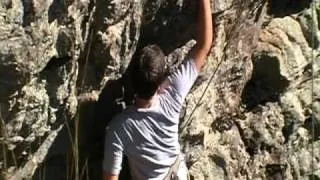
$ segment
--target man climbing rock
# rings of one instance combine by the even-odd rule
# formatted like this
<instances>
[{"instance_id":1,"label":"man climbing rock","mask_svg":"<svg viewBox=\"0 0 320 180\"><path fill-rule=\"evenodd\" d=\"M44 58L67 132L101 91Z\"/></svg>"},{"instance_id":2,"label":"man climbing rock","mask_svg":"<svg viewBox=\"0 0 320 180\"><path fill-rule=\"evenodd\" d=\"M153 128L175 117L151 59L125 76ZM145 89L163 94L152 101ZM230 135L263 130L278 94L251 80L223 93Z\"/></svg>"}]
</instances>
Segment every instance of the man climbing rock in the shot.
<instances>
[{"instance_id":1,"label":"man climbing rock","mask_svg":"<svg viewBox=\"0 0 320 180\"><path fill-rule=\"evenodd\" d=\"M179 179L187 179L187 173L180 172L180 168L186 165L180 159L180 148L178 140L178 131L179 115L184 99L197 78L199 72L204 64L207 55L211 47L213 34L212 29L212 17L210 5L210 0L198 0L198 11L196 45L192 50L189 57L170 75L166 78L165 57L161 49L155 45L150 45L143 48L138 54L133 70L132 76L136 95L134 105L129 107L115 117L110 124L106 132L103 167L104 180L117 180L120 172L123 156L126 155L128 159L132 179L144 180L147 179L173 179L179 176Z\"/></svg>"}]
</instances>

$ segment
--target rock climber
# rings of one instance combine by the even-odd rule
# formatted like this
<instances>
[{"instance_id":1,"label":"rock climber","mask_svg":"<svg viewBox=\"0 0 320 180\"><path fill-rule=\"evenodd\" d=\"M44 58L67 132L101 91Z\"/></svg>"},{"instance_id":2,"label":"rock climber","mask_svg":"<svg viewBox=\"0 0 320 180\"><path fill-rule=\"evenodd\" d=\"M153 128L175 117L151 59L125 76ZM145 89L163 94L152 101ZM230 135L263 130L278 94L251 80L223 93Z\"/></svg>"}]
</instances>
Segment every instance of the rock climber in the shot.
<instances>
[{"instance_id":1,"label":"rock climber","mask_svg":"<svg viewBox=\"0 0 320 180\"><path fill-rule=\"evenodd\" d=\"M120 172L123 156L126 155L128 159L130 172L132 179L144 180L147 179L178 179L187 179L187 169L185 164L180 155L180 146L178 140L178 132L179 114L184 100L186 96L196 79L205 62L207 55L211 48L213 36L212 17L210 4L210 0L198 0L198 8L196 43L189 55L174 72L167 76L165 65L165 56L161 49L155 45L148 45L138 52L137 61L134 65L132 76L136 94L134 104L128 107L114 118L106 130L103 166L103 175L105 180L117 180ZM186 171L182 171L179 169L186 169Z\"/></svg>"}]
</instances>

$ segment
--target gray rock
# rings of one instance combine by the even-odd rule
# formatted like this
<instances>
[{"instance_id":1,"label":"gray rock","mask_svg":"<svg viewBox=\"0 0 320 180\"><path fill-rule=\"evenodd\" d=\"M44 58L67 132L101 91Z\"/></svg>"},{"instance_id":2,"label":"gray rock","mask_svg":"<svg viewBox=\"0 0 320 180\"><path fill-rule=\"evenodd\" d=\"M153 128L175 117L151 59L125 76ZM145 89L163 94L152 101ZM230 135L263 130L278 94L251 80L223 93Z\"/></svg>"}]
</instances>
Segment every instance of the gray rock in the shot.
<instances>
[{"instance_id":1,"label":"gray rock","mask_svg":"<svg viewBox=\"0 0 320 180\"><path fill-rule=\"evenodd\" d=\"M0 168L4 179L19 179L44 177L48 179L79 179L86 177L93 179L101 179L101 166L103 147L104 127L115 114L121 111L121 102L126 101L129 105L132 101L132 88L130 84L130 62L136 50L148 44L156 43L163 49L167 57L168 65L174 69L187 55L194 44L195 19L196 15L195 1L187 0L167 1L163 0L151 1L123 1L86 0L76 1L2 0L0 4L0 118L1 138ZM281 1L245 0L212 0L213 15L215 20L215 37L213 46L204 69L187 98L181 115L180 140L182 151L186 153L191 176L196 179L297 179L320 178L320 145L320 65L319 56L320 32L319 28L320 4L318 0L312 2L315 8L311 8L311 0L299 1L289 0Z\"/></svg>"}]
</instances>

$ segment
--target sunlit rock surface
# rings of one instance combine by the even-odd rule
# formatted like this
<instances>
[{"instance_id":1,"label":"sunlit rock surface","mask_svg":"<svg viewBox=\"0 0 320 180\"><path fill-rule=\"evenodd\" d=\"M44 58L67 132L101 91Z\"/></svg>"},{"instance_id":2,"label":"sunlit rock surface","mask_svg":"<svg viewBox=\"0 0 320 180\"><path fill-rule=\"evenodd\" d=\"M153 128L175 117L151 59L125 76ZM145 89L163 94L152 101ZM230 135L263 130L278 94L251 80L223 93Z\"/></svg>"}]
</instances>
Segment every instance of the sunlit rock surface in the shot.
<instances>
[{"instance_id":1,"label":"sunlit rock surface","mask_svg":"<svg viewBox=\"0 0 320 180\"><path fill-rule=\"evenodd\" d=\"M158 44L164 51L167 56L168 65L174 69L186 56L194 44L196 8L195 1L189 0L166 1L162 0L153 1L69 0L2 0L0 4L0 101L1 141L0 166L2 179L10 178L15 179L33 178L58 179L100 179L103 148L104 128L113 116L121 110L122 99L129 105L132 101L132 89L130 85L130 63L135 51L148 44ZM320 53L319 49L320 41L319 19L320 15L320 2L288 0L281 1L247 0L214 0L212 4L215 36L214 43L204 69L187 98L181 115L180 136L182 150L187 156L187 164L193 179L301 179L320 178ZM122 174L124 180L126 174L125 169Z\"/></svg>"}]
</instances>

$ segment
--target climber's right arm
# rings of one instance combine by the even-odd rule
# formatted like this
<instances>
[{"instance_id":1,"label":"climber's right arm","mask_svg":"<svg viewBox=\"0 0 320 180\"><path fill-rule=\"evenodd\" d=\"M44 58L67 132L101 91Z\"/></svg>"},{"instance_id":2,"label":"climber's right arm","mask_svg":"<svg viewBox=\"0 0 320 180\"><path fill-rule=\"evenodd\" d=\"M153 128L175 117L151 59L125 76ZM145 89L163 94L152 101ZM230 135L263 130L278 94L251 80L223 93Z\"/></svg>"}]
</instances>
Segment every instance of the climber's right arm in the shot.
<instances>
[{"instance_id":1,"label":"climber's right arm","mask_svg":"<svg viewBox=\"0 0 320 180\"><path fill-rule=\"evenodd\" d=\"M191 52L191 56L193 59L197 68L198 72L202 69L202 65L203 66L208 53L210 50L212 44L213 34L212 16L211 9L210 0L198 0L198 5L197 12L198 10L197 19L197 25L196 40L197 42L195 46L192 50Z\"/></svg>"}]
</instances>

